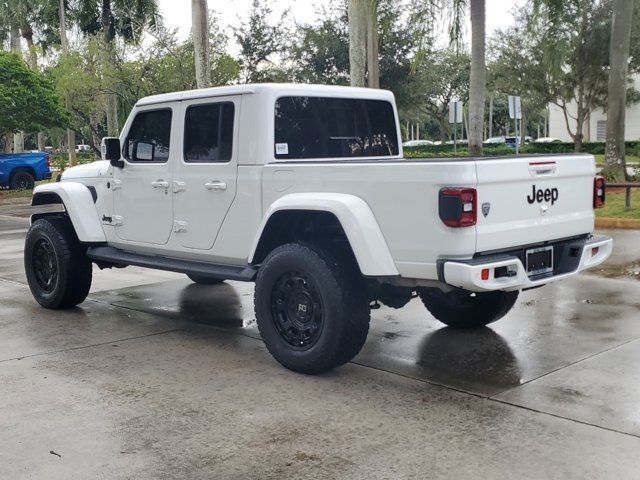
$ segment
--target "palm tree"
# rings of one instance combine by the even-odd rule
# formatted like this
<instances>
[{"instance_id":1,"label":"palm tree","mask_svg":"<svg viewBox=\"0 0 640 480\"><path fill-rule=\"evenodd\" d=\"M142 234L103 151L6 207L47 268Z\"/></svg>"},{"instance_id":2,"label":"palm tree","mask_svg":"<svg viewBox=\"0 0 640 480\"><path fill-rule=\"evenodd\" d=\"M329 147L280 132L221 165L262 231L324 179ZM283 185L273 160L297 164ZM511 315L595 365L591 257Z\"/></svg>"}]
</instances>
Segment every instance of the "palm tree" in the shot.
<instances>
[{"instance_id":1,"label":"palm tree","mask_svg":"<svg viewBox=\"0 0 640 480\"><path fill-rule=\"evenodd\" d=\"M469 129L468 133L469 147L469 154L472 156L482 154L486 82L485 47L485 0L470 0L471 38L471 59L469 103Z\"/></svg>"},{"instance_id":2,"label":"palm tree","mask_svg":"<svg viewBox=\"0 0 640 480\"><path fill-rule=\"evenodd\" d=\"M203 88L211 86L210 58L209 31L207 0L191 0L192 10L192 33L194 45L196 80L196 84L198 88Z\"/></svg>"},{"instance_id":3,"label":"palm tree","mask_svg":"<svg viewBox=\"0 0 640 480\"><path fill-rule=\"evenodd\" d=\"M378 0L349 0L348 8L349 28L349 50L351 86L379 88L379 47L377 13L378 9Z\"/></svg>"},{"instance_id":4,"label":"palm tree","mask_svg":"<svg viewBox=\"0 0 640 480\"><path fill-rule=\"evenodd\" d=\"M438 0L415 0L415 15L422 27L418 27L418 43L423 43L432 33L433 23L441 14L442 6L449 10L451 19L450 32L450 42L458 51L463 34L463 23L468 7L471 21L471 64L469 84L469 108L468 131L469 155L481 155L484 131L484 119L486 88L486 63L485 56L486 34L485 19L486 13L485 0L446 0L442 3Z\"/></svg>"},{"instance_id":5,"label":"palm tree","mask_svg":"<svg viewBox=\"0 0 640 480\"><path fill-rule=\"evenodd\" d=\"M628 65L634 0L614 0L613 5L611 38L610 43L610 67L608 91L607 127L606 136L605 170L618 180L626 179L625 152L625 121Z\"/></svg>"},{"instance_id":6,"label":"palm tree","mask_svg":"<svg viewBox=\"0 0 640 480\"><path fill-rule=\"evenodd\" d=\"M66 29L66 13L65 0L59 0L59 16L60 38L61 47L63 56L67 55L69 51L68 39ZM76 143L75 132L72 128L67 128L67 141L69 166L74 166L76 163L76 151L75 153ZM70 102L69 94L65 94L65 106L69 111Z\"/></svg>"},{"instance_id":7,"label":"palm tree","mask_svg":"<svg viewBox=\"0 0 640 480\"><path fill-rule=\"evenodd\" d=\"M103 87L106 91L106 105L107 131L110 136L117 136L119 132L117 100L117 86L111 78L110 72L116 59L116 54L114 41L117 36L128 42L139 42L143 29L155 26L158 8L156 0L137 0L133 3L129 0L78 0L73 12L73 18L80 29L85 35L101 34L104 45L101 61L102 67Z\"/></svg>"}]
</instances>

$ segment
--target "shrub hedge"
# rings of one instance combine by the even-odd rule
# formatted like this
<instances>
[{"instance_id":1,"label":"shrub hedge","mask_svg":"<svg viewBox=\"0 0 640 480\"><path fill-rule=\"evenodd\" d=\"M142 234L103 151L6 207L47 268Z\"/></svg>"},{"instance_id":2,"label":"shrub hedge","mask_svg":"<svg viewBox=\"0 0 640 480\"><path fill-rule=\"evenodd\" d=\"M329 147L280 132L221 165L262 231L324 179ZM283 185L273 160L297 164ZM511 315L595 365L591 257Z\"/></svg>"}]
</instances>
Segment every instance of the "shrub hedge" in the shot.
<instances>
[{"instance_id":1,"label":"shrub hedge","mask_svg":"<svg viewBox=\"0 0 640 480\"><path fill-rule=\"evenodd\" d=\"M453 145L431 145L415 147L404 147L405 156L409 158L428 157L451 157L455 156L453 152ZM520 153L539 154L570 153L575 152L574 143L530 143L526 144L520 148ZM497 155L498 156L515 154L515 149L503 145L497 146L485 146L483 149L483 154L489 156ZM597 155L605 154L605 142L591 142L583 144L582 152ZM626 143L626 151L627 155L640 156L640 141L630 141ZM466 145L459 145L457 151L457 156L464 156L468 155L468 150Z\"/></svg>"}]
</instances>

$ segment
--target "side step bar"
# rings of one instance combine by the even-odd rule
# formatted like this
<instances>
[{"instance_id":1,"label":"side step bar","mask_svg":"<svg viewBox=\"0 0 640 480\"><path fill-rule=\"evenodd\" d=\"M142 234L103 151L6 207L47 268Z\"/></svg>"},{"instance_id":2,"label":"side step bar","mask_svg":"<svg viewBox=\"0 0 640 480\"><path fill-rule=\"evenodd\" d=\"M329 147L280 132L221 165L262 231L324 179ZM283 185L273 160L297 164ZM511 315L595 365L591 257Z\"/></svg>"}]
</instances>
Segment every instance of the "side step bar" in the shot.
<instances>
[{"instance_id":1,"label":"side step bar","mask_svg":"<svg viewBox=\"0 0 640 480\"><path fill-rule=\"evenodd\" d=\"M92 246L87 249L87 256L95 262L126 266L130 265L189 274L199 276L229 280L245 281L249 282L254 280L258 270L251 265L241 266L213 264L205 262L150 255L146 255L129 252L107 246Z\"/></svg>"}]
</instances>

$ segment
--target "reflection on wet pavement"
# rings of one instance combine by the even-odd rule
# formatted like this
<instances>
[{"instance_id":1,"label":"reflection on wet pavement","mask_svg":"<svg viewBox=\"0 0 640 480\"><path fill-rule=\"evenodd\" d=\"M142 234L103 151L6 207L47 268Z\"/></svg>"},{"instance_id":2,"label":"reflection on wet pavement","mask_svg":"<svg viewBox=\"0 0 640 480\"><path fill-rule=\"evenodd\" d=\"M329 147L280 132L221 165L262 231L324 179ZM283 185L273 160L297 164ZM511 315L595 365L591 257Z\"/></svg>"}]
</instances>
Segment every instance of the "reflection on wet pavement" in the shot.
<instances>
[{"instance_id":1,"label":"reflection on wet pavement","mask_svg":"<svg viewBox=\"0 0 640 480\"><path fill-rule=\"evenodd\" d=\"M493 396L631 339L640 337L640 321L635 321L640 311L640 285L616 280L601 281L592 276L579 276L572 279L528 292L523 292L515 308L503 319L483 329L464 331L446 328L430 316L419 301L415 299L400 310L383 307L372 312L371 328L367 343L353 362L363 365L485 396ZM198 285L184 279L95 293L92 298L107 303L193 324L202 324L231 330L242 335L259 338L254 317L252 299L253 285L235 282L209 286Z\"/></svg>"}]
</instances>

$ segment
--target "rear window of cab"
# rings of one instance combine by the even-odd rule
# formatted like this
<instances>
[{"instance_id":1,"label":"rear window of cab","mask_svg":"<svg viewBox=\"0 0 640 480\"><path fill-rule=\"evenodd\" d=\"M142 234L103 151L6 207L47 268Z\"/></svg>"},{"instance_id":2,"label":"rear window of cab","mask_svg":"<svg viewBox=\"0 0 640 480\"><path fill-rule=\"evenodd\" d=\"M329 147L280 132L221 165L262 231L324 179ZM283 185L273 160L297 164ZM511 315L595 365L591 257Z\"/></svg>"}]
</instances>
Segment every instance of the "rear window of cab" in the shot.
<instances>
[{"instance_id":1,"label":"rear window of cab","mask_svg":"<svg viewBox=\"0 0 640 480\"><path fill-rule=\"evenodd\" d=\"M275 106L274 154L276 159L313 159L367 157L385 157L399 155L399 146L394 109L390 102L382 100L297 96L278 97Z\"/></svg>"}]
</instances>

